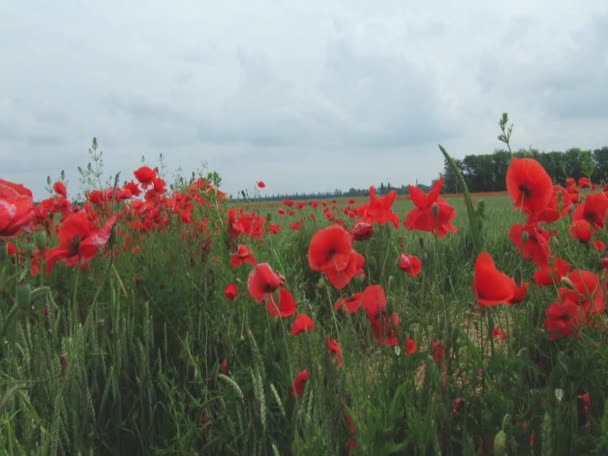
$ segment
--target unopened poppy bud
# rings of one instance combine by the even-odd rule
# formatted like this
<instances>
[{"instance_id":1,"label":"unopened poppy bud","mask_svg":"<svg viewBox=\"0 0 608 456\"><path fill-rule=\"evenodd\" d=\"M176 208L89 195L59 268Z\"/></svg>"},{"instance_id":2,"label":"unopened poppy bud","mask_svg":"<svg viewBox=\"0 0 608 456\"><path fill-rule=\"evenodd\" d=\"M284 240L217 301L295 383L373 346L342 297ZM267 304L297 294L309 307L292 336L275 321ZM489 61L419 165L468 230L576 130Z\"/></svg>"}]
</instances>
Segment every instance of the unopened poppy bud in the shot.
<instances>
[{"instance_id":1,"label":"unopened poppy bud","mask_svg":"<svg viewBox=\"0 0 608 456\"><path fill-rule=\"evenodd\" d=\"M23 309L30 307L31 303L32 290L29 283L23 283L16 286L16 301L19 307Z\"/></svg>"},{"instance_id":2,"label":"unopened poppy bud","mask_svg":"<svg viewBox=\"0 0 608 456\"><path fill-rule=\"evenodd\" d=\"M112 227L110 237L108 241L108 245L111 246L115 245L118 238L118 229L116 224L115 223Z\"/></svg>"},{"instance_id":3,"label":"unopened poppy bud","mask_svg":"<svg viewBox=\"0 0 608 456\"><path fill-rule=\"evenodd\" d=\"M439 204L435 202L436 203L433 203L431 207L432 211L433 214L435 218L437 218L439 217L440 207L439 209Z\"/></svg>"},{"instance_id":4,"label":"unopened poppy bud","mask_svg":"<svg viewBox=\"0 0 608 456\"><path fill-rule=\"evenodd\" d=\"M569 278L564 276L564 277L561 278L561 283L565 286L573 290L577 290L576 289L573 283Z\"/></svg>"},{"instance_id":5,"label":"unopened poppy bud","mask_svg":"<svg viewBox=\"0 0 608 456\"><path fill-rule=\"evenodd\" d=\"M34 236L34 240L35 244L38 249L43 250L46 248L47 244L47 237L46 232L42 231L37 231Z\"/></svg>"},{"instance_id":6,"label":"unopened poppy bud","mask_svg":"<svg viewBox=\"0 0 608 456\"><path fill-rule=\"evenodd\" d=\"M502 456L507 454L507 436L503 429L496 434L494 441L494 454L497 456Z\"/></svg>"},{"instance_id":7,"label":"unopened poppy bud","mask_svg":"<svg viewBox=\"0 0 608 456\"><path fill-rule=\"evenodd\" d=\"M35 245L29 242L27 244L26 242L24 249L26 254L31 257L33 254L35 250Z\"/></svg>"}]
</instances>

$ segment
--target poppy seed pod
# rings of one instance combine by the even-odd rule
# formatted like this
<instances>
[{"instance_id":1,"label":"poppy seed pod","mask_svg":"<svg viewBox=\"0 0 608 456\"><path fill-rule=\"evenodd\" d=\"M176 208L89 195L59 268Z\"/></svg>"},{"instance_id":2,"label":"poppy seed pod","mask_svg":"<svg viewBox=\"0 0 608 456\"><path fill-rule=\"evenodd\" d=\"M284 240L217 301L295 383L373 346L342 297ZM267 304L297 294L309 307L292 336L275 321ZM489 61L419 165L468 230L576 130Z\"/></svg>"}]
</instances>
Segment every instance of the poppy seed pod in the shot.
<instances>
[{"instance_id":1,"label":"poppy seed pod","mask_svg":"<svg viewBox=\"0 0 608 456\"><path fill-rule=\"evenodd\" d=\"M34 236L34 242L38 249L43 250L47 247L47 237L46 232L42 231L37 231Z\"/></svg>"},{"instance_id":2,"label":"poppy seed pod","mask_svg":"<svg viewBox=\"0 0 608 456\"><path fill-rule=\"evenodd\" d=\"M527 242L530 238L530 236L528 232L526 231L522 231L521 236L521 238L523 242Z\"/></svg>"},{"instance_id":3,"label":"poppy seed pod","mask_svg":"<svg viewBox=\"0 0 608 456\"><path fill-rule=\"evenodd\" d=\"M573 282L567 277L565 276L561 278L560 282L569 289L576 290L576 288Z\"/></svg>"},{"instance_id":4,"label":"poppy seed pod","mask_svg":"<svg viewBox=\"0 0 608 456\"><path fill-rule=\"evenodd\" d=\"M433 215L436 219L439 217L439 213L440 209L439 204L436 202L434 202L431 207L431 208Z\"/></svg>"}]
</instances>

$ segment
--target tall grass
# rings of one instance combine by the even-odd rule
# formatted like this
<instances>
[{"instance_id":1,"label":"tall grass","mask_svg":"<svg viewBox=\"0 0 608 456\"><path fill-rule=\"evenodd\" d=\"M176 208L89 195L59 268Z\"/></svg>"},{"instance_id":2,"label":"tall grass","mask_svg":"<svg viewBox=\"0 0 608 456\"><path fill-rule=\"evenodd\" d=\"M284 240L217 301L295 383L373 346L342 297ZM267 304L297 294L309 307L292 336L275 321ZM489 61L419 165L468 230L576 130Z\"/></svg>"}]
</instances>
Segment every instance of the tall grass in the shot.
<instances>
[{"instance_id":1,"label":"tall grass","mask_svg":"<svg viewBox=\"0 0 608 456\"><path fill-rule=\"evenodd\" d=\"M524 303L479 311L472 289L475 246L462 197L448 200L456 208L458 233L438 241L430 235L383 226L370 241L356 242L355 248L366 257L366 279L357 279L339 293L321 275L310 270L305 252L316 229L327 225L318 209L315 221L307 218L299 232L287 229L292 218L281 218L270 208L270 218L283 224L283 233L256 240L243 238L260 262L267 262L283 275L298 304L298 313L307 313L315 320L315 330L296 337L290 335L290 319L274 319L248 295L246 285L249 267L232 268L227 263L237 244L224 230L226 207L200 209L195 218L211 220L209 229L202 233L174 220L166 230L148 233L138 242L139 254L98 255L84 272L57 264L52 276L31 277L27 258L2 255L0 266L0 319L8 321L0 349L0 446L5 454L315 454L460 454L601 454L607 450L608 422L608 357L605 324L584 331L578 339L549 340L543 328L544 312L555 297L555 288L532 288ZM483 244L478 247L491 253L502 271L530 278L534 267L523 261L507 237L510 226L522 220L506 196L479 198ZM364 315L336 313L332 308L339 298L360 291L368 284L382 284L388 295L388 307L400 315L398 347L378 347ZM586 269L596 268L600 254L563 235L553 247L555 253ZM423 259L423 274L412 279L398 269L397 256L405 250ZM301 399L290 395L293 378L306 367L310 376ZM325 346L327 336L339 341L345 354L342 368ZM234 280L240 293L234 302L224 297L224 287ZM403 344L407 336L416 341L419 350L408 356ZM400 200L393 209L403 218L411 203ZM592 408L587 414L578 397L588 392ZM491 335L494 326L508 332L505 342ZM445 348L442 361L435 360L439 341ZM567 220L556 227L566 233Z\"/></svg>"}]
</instances>

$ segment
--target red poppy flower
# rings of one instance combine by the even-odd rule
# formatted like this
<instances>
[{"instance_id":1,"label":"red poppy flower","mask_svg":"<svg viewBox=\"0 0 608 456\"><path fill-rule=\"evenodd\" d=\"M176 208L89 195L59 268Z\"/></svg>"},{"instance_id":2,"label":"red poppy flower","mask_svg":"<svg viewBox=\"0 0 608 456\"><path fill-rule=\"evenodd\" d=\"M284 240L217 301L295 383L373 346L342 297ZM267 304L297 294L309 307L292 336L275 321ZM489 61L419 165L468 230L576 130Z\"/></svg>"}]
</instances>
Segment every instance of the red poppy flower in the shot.
<instances>
[{"instance_id":1,"label":"red poppy flower","mask_svg":"<svg viewBox=\"0 0 608 456\"><path fill-rule=\"evenodd\" d=\"M279 304L277 305L274 299L274 295L270 295L267 304L267 310L270 315L277 317L286 318L292 315L296 312L297 308L295 299L291 293L285 288L281 288L279 291Z\"/></svg>"},{"instance_id":2,"label":"red poppy flower","mask_svg":"<svg viewBox=\"0 0 608 456\"><path fill-rule=\"evenodd\" d=\"M154 182L153 181L157 176L156 171L148 166L143 166L134 171L134 175L139 182L141 183L144 188L148 188L147 187Z\"/></svg>"},{"instance_id":3,"label":"red poppy flower","mask_svg":"<svg viewBox=\"0 0 608 456\"><path fill-rule=\"evenodd\" d=\"M503 341L501 342L506 342L507 334L507 332L506 331L502 331L499 327L494 327L493 331L492 332L492 336L495 338L499 338Z\"/></svg>"},{"instance_id":4,"label":"red poppy flower","mask_svg":"<svg viewBox=\"0 0 608 456\"><path fill-rule=\"evenodd\" d=\"M308 381L309 377L309 373L307 369L304 369L296 376L293 382L291 393L292 396L298 398L302 397L304 393L305 386Z\"/></svg>"},{"instance_id":5,"label":"red poppy flower","mask_svg":"<svg viewBox=\"0 0 608 456\"><path fill-rule=\"evenodd\" d=\"M237 297L238 293L237 285L231 282L226 287L224 291L225 297L229 299L229 300L233 300Z\"/></svg>"},{"instance_id":6,"label":"red poppy flower","mask_svg":"<svg viewBox=\"0 0 608 456\"><path fill-rule=\"evenodd\" d=\"M364 262L364 258L352 249L352 235L342 227L336 224L318 231L313 237L310 244L308 254L308 259L309 265L312 270L325 273L332 284L335 288L340 289L344 288L356 274L360 273Z\"/></svg>"},{"instance_id":7,"label":"red poppy flower","mask_svg":"<svg viewBox=\"0 0 608 456\"><path fill-rule=\"evenodd\" d=\"M10 241L6 243L6 249L7 253L9 256L13 256L17 254L18 252L18 251L17 247Z\"/></svg>"},{"instance_id":8,"label":"red poppy flower","mask_svg":"<svg viewBox=\"0 0 608 456\"><path fill-rule=\"evenodd\" d=\"M362 293L356 293L353 295L342 298L335 304L334 309L337 311L342 311L346 310L350 314L356 313L361 306L362 302Z\"/></svg>"},{"instance_id":9,"label":"red poppy flower","mask_svg":"<svg viewBox=\"0 0 608 456\"><path fill-rule=\"evenodd\" d=\"M228 375L229 369L228 364L226 360L223 360L221 364L220 369L224 375Z\"/></svg>"},{"instance_id":10,"label":"red poppy flower","mask_svg":"<svg viewBox=\"0 0 608 456\"><path fill-rule=\"evenodd\" d=\"M67 197L67 191L65 186L63 182L58 181L54 183L53 188L54 192L61 196L65 198Z\"/></svg>"},{"instance_id":11,"label":"red poppy flower","mask_svg":"<svg viewBox=\"0 0 608 456\"><path fill-rule=\"evenodd\" d=\"M403 253L399 258L399 268L407 273L410 277L414 277L418 276L421 271L422 264L420 260L417 256Z\"/></svg>"},{"instance_id":12,"label":"red poppy flower","mask_svg":"<svg viewBox=\"0 0 608 456\"><path fill-rule=\"evenodd\" d=\"M263 181L259 181L255 184L260 188L265 188L266 186L265 182Z\"/></svg>"},{"instance_id":13,"label":"red poppy flower","mask_svg":"<svg viewBox=\"0 0 608 456\"><path fill-rule=\"evenodd\" d=\"M411 337L407 336L406 338L405 349L407 354L410 355L414 354L417 350L417 345L416 343Z\"/></svg>"},{"instance_id":14,"label":"red poppy flower","mask_svg":"<svg viewBox=\"0 0 608 456\"><path fill-rule=\"evenodd\" d=\"M446 349L445 344L441 341L433 341L432 346L433 359L435 363L437 365L441 364L446 354Z\"/></svg>"},{"instance_id":15,"label":"red poppy flower","mask_svg":"<svg viewBox=\"0 0 608 456\"><path fill-rule=\"evenodd\" d=\"M294 203L292 200L285 200L284 199L283 204L288 207L292 207Z\"/></svg>"},{"instance_id":16,"label":"red poppy flower","mask_svg":"<svg viewBox=\"0 0 608 456\"><path fill-rule=\"evenodd\" d=\"M99 190L93 190L88 194L87 198L91 203L92 204L99 206L103 205L103 204L105 200L103 193Z\"/></svg>"},{"instance_id":17,"label":"red poppy flower","mask_svg":"<svg viewBox=\"0 0 608 456\"><path fill-rule=\"evenodd\" d=\"M362 220L359 220L353 225L352 230L352 235L355 240L360 241L368 240L373 236L374 232L373 225L369 223Z\"/></svg>"},{"instance_id":18,"label":"red poppy flower","mask_svg":"<svg viewBox=\"0 0 608 456\"><path fill-rule=\"evenodd\" d=\"M7 240L15 237L22 231L29 230L34 215L33 196L31 191L22 185L0 179L0 240Z\"/></svg>"},{"instance_id":19,"label":"red poppy flower","mask_svg":"<svg viewBox=\"0 0 608 456\"><path fill-rule=\"evenodd\" d=\"M382 285L369 285L363 292L361 297L364 309L367 315L370 320L376 319L381 313L385 313L386 309L386 295Z\"/></svg>"},{"instance_id":20,"label":"red poppy flower","mask_svg":"<svg viewBox=\"0 0 608 456\"><path fill-rule=\"evenodd\" d=\"M590 224L587 220L583 219L577 219L579 220L574 220L572 224L569 229L569 233L570 237L577 239L582 243L586 243L590 241L593 235L592 229Z\"/></svg>"},{"instance_id":21,"label":"red poppy flower","mask_svg":"<svg viewBox=\"0 0 608 456\"><path fill-rule=\"evenodd\" d=\"M332 339L328 336L327 335L326 342L326 343L328 350L336 355L336 359L337 365L339 368L341 366L343 361L342 354L342 350L340 345L337 341Z\"/></svg>"},{"instance_id":22,"label":"red poppy flower","mask_svg":"<svg viewBox=\"0 0 608 456\"><path fill-rule=\"evenodd\" d=\"M598 239L593 242L593 248L598 251L600 252L604 252L606 248L606 246L604 242Z\"/></svg>"},{"instance_id":23,"label":"red poppy flower","mask_svg":"<svg viewBox=\"0 0 608 456\"><path fill-rule=\"evenodd\" d=\"M305 314L300 314L294 319L291 331L293 336L296 336L300 334L305 331L312 331L314 328L314 322L311 317Z\"/></svg>"},{"instance_id":24,"label":"red poppy flower","mask_svg":"<svg viewBox=\"0 0 608 456\"><path fill-rule=\"evenodd\" d=\"M539 212L537 216L533 217L531 221L550 223L555 222L564 217L570 212L572 205L568 190L559 185L554 185L552 196L545 208Z\"/></svg>"},{"instance_id":25,"label":"red poppy flower","mask_svg":"<svg viewBox=\"0 0 608 456\"><path fill-rule=\"evenodd\" d=\"M398 230L400 221L398 215L391 210L392 206L397 196L397 192L393 190L383 197L377 198L375 189L372 185L369 190L370 201L369 204L363 204L357 208L357 213L366 221L370 223L384 224L389 222Z\"/></svg>"},{"instance_id":26,"label":"red poppy flower","mask_svg":"<svg viewBox=\"0 0 608 456\"><path fill-rule=\"evenodd\" d=\"M248 290L251 296L260 304L267 296L271 294L280 287L284 285L284 279L281 275L274 272L268 263L262 263L256 265L251 271L248 277L247 284Z\"/></svg>"},{"instance_id":27,"label":"red poppy flower","mask_svg":"<svg viewBox=\"0 0 608 456\"><path fill-rule=\"evenodd\" d=\"M533 274L533 277L538 286L542 288L559 282L563 276L567 274L570 269L570 265L568 261L558 258L553 258L552 262L544 266Z\"/></svg>"},{"instance_id":28,"label":"red poppy flower","mask_svg":"<svg viewBox=\"0 0 608 456\"><path fill-rule=\"evenodd\" d=\"M578 186L582 188L591 187L591 183L588 177L582 176L584 177L579 178L578 182Z\"/></svg>"},{"instance_id":29,"label":"red poppy flower","mask_svg":"<svg viewBox=\"0 0 608 456\"><path fill-rule=\"evenodd\" d=\"M407 230L417 230L431 232L439 238L443 238L450 232L457 232L457 229L451 223L455 216L455 211L446 201L439 197L443 184L443 178L439 178L434 184L430 192L426 194L418 188L410 185L408 188L409 193L415 208L408 213L404 225Z\"/></svg>"},{"instance_id":30,"label":"red poppy flower","mask_svg":"<svg viewBox=\"0 0 608 456\"><path fill-rule=\"evenodd\" d=\"M234 267L238 267L245 263L254 265L256 264L256 260L251 253L248 247L244 245L239 244L237 248L237 252L232 255L229 264Z\"/></svg>"},{"instance_id":31,"label":"red poppy flower","mask_svg":"<svg viewBox=\"0 0 608 456\"><path fill-rule=\"evenodd\" d=\"M529 282L526 282L521 285L516 287L513 297L510 302L512 304L518 303L523 301L526 298L530 284Z\"/></svg>"},{"instance_id":32,"label":"red poppy flower","mask_svg":"<svg viewBox=\"0 0 608 456\"><path fill-rule=\"evenodd\" d=\"M399 315L394 311L390 316L384 313L378 314L377 318L370 319L370 324L372 328L374 336L378 345L385 345L391 347L398 345L398 339L395 331L399 325Z\"/></svg>"},{"instance_id":33,"label":"red poppy flower","mask_svg":"<svg viewBox=\"0 0 608 456\"><path fill-rule=\"evenodd\" d=\"M344 269L349 263L352 250L352 237L349 232L339 225L333 225L318 231L313 237L309 246L308 259L310 268L314 271L323 271L329 268L334 268L338 270Z\"/></svg>"},{"instance_id":34,"label":"red poppy flower","mask_svg":"<svg viewBox=\"0 0 608 456\"><path fill-rule=\"evenodd\" d=\"M46 269L48 275L52 272L55 262L61 260L65 265L74 266L80 263L88 261L93 258L98 249L106 244L111 236L112 228L116 220L116 216L110 217L103 227L99 229L89 220L86 212L82 211L68 215L60 225L58 234L60 245L48 251L46 255L47 262Z\"/></svg>"},{"instance_id":35,"label":"red poppy flower","mask_svg":"<svg viewBox=\"0 0 608 456\"><path fill-rule=\"evenodd\" d=\"M605 225L606 215L608 212L608 197L603 193L594 193L587 196L584 201L574 210L573 219L575 221L584 219L590 223L593 228L598 229L602 229Z\"/></svg>"},{"instance_id":36,"label":"red poppy flower","mask_svg":"<svg viewBox=\"0 0 608 456\"><path fill-rule=\"evenodd\" d=\"M592 272L583 270L574 270L567 276L574 289L562 288L558 290L561 296L567 295L587 312L594 314L603 314L605 310L605 296L604 287L601 285L599 275Z\"/></svg>"},{"instance_id":37,"label":"red poppy flower","mask_svg":"<svg viewBox=\"0 0 608 456\"><path fill-rule=\"evenodd\" d=\"M516 285L514 280L497 269L493 260L489 253L485 252L481 252L476 261L474 282L473 286L480 308L486 306L492 306L503 303L510 303L515 293Z\"/></svg>"},{"instance_id":38,"label":"red poppy flower","mask_svg":"<svg viewBox=\"0 0 608 456\"><path fill-rule=\"evenodd\" d=\"M135 182L131 181L129 181L124 185L124 189L129 191L130 192L132 196L138 196L142 193L139 187Z\"/></svg>"},{"instance_id":39,"label":"red poppy flower","mask_svg":"<svg viewBox=\"0 0 608 456\"><path fill-rule=\"evenodd\" d=\"M525 259L532 259L535 265L541 267L546 265L551 254L549 244L550 232L543 229L540 225L531 223L523 225L519 224L514 224L511 229L509 236L511 240Z\"/></svg>"},{"instance_id":40,"label":"red poppy flower","mask_svg":"<svg viewBox=\"0 0 608 456\"><path fill-rule=\"evenodd\" d=\"M528 215L532 215L537 214L547 207L551 199L553 191L553 186L551 178L539 162L530 158L514 158L507 171L507 189L516 207Z\"/></svg>"},{"instance_id":41,"label":"red poppy flower","mask_svg":"<svg viewBox=\"0 0 608 456\"><path fill-rule=\"evenodd\" d=\"M353 250L349 258L349 262L343 270L339 270L335 267L328 267L323 271L330 282L337 290L342 289L348 285L354 276L360 275L364 276L363 267L365 259L362 255Z\"/></svg>"},{"instance_id":42,"label":"red poppy flower","mask_svg":"<svg viewBox=\"0 0 608 456\"><path fill-rule=\"evenodd\" d=\"M572 300L568 298L552 303L546 310L545 329L550 333L549 338L553 340L573 335L576 333L583 319L582 314L582 309Z\"/></svg>"},{"instance_id":43,"label":"red poppy flower","mask_svg":"<svg viewBox=\"0 0 608 456\"><path fill-rule=\"evenodd\" d=\"M294 222L289 225L289 229L293 231L298 231L300 230L302 226L302 222L301 221L298 221Z\"/></svg>"}]
</instances>

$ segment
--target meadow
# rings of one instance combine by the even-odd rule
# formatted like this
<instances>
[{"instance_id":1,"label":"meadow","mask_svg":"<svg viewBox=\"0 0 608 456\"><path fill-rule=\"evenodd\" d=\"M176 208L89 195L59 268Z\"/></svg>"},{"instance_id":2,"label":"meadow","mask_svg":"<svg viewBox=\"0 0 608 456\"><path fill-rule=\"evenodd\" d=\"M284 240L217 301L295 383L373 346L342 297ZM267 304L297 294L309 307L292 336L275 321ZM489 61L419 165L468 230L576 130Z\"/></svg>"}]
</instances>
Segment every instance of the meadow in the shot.
<instances>
[{"instance_id":1,"label":"meadow","mask_svg":"<svg viewBox=\"0 0 608 456\"><path fill-rule=\"evenodd\" d=\"M608 351L606 347L604 247L608 196L591 182L550 182L536 171L520 173L518 185L500 195L473 195L469 206L464 195L440 197L437 193L392 201L392 194L363 198L269 204L229 202L207 175L177 182L170 190L152 168L142 167L123 186L90 189L85 203L70 202L68 188L58 181L50 197L34 206L26 188L0 179L0 447L4 454L375 454L605 454L608 449Z\"/></svg>"}]
</instances>

